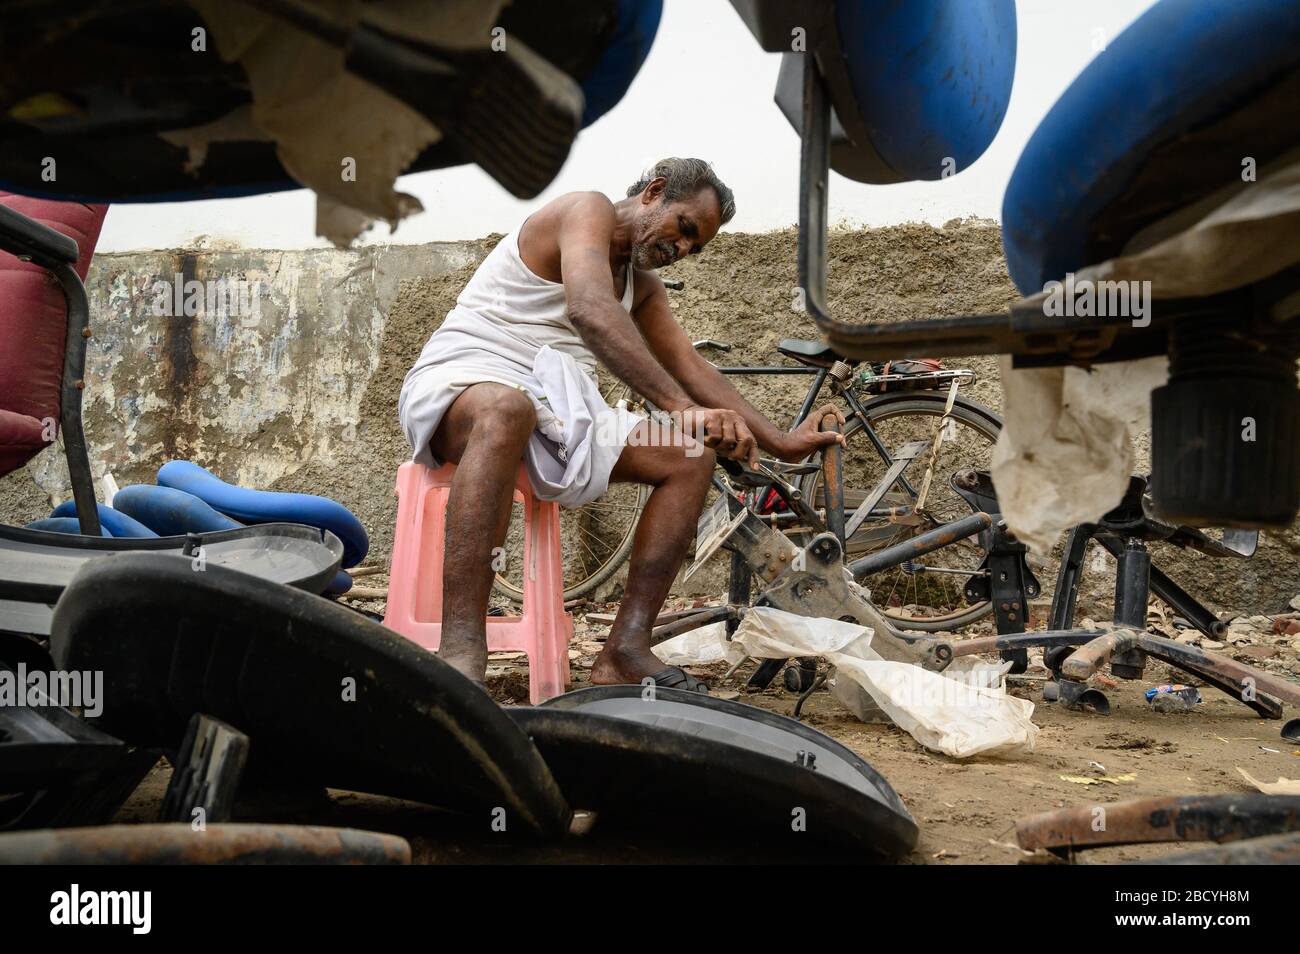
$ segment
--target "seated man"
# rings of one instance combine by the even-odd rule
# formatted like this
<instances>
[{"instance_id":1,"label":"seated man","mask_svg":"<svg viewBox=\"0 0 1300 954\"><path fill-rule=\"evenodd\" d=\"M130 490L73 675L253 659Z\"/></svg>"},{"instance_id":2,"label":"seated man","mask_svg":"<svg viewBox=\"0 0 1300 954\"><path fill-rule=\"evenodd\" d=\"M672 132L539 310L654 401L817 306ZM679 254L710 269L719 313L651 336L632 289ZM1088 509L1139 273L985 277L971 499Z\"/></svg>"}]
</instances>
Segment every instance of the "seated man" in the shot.
<instances>
[{"instance_id":1,"label":"seated man","mask_svg":"<svg viewBox=\"0 0 1300 954\"><path fill-rule=\"evenodd\" d=\"M494 574L493 557L508 531L515 476L522 457L537 497L577 508L603 494L611 481L644 483L653 487L636 531L624 599L590 677L594 684L637 683L650 676L660 685L699 690L702 685L678 668L666 668L650 651L649 633L689 548L714 468L714 453L753 464L760 448L783 460L797 461L842 437L817 430L825 407L792 432L784 432L755 410L711 364L699 356L672 313L656 270L702 250L735 211L733 194L701 159L662 159L616 203L594 191L560 195L529 217L485 258L405 379L398 413L417 460L429 466L448 461L457 465L447 505L441 657L474 681L484 681L487 660L486 612ZM605 403L594 381L597 361L668 415L672 424L647 420Z\"/></svg>"}]
</instances>

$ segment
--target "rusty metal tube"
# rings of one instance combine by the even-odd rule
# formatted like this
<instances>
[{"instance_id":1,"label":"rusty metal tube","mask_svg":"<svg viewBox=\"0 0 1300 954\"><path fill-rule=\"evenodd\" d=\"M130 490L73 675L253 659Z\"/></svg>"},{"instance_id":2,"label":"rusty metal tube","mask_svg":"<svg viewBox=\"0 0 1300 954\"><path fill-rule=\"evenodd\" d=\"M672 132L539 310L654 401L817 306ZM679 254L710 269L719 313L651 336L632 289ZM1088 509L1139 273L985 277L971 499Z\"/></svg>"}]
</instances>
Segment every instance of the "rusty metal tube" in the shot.
<instances>
[{"instance_id":1,"label":"rusty metal tube","mask_svg":"<svg viewBox=\"0 0 1300 954\"><path fill-rule=\"evenodd\" d=\"M1126 652L1136 647L1138 643L1138 635L1134 630L1122 629L1106 633L1093 639L1076 650L1062 664L1061 673L1068 678L1083 682L1093 675L1115 654Z\"/></svg>"},{"instance_id":2,"label":"rusty metal tube","mask_svg":"<svg viewBox=\"0 0 1300 954\"><path fill-rule=\"evenodd\" d=\"M1032 647L1044 647L1075 646L1084 644L1104 634L1097 630L1074 629L987 636L953 642L954 656L963 656L1013 650Z\"/></svg>"},{"instance_id":3,"label":"rusty metal tube","mask_svg":"<svg viewBox=\"0 0 1300 954\"><path fill-rule=\"evenodd\" d=\"M844 485L842 464L843 448L839 443L825 446L822 451L822 483L825 502L825 514L827 530L835 535L844 551L846 542L844 502ZM840 432L839 418L833 413L826 413L820 421L820 430Z\"/></svg>"},{"instance_id":4,"label":"rusty metal tube","mask_svg":"<svg viewBox=\"0 0 1300 954\"><path fill-rule=\"evenodd\" d=\"M1300 796L1271 796L1253 793L1224 795L1168 796L1127 800L1113 803L1080 805L1021 818L1016 823L1017 843L1025 850L1092 847L1138 843L1204 841L1222 842L1300 830Z\"/></svg>"},{"instance_id":5,"label":"rusty metal tube","mask_svg":"<svg viewBox=\"0 0 1300 954\"><path fill-rule=\"evenodd\" d=\"M1151 655L1177 666L1196 673L1209 672L1232 683L1250 687L1257 694L1265 693L1300 708L1300 686L1273 675L1223 656L1151 634L1141 634L1138 641L1139 647Z\"/></svg>"},{"instance_id":6,"label":"rusty metal tube","mask_svg":"<svg viewBox=\"0 0 1300 954\"><path fill-rule=\"evenodd\" d=\"M117 825L83 828L47 829L0 834L0 861L11 864L139 865L144 864L410 864L411 846L401 837L352 829L293 825L246 824L213 824L198 832L187 823Z\"/></svg>"},{"instance_id":7,"label":"rusty metal tube","mask_svg":"<svg viewBox=\"0 0 1300 954\"><path fill-rule=\"evenodd\" d=\"M921 556L987 529L992 525L993 519L988 513L977 512L866 556L849 564L849 568L854 578L859 580L871 574Z\"/></svg>"},{"instance_id":8,"label":"rusty metal tube","mask_svg":"<svg viewBox=\"0 0 1300 954\"><path fill-rule=\"evenodd\" d=\"M654 645L681 634L720 621L728 621L739 617L738 607L727 605L714 607L702 608L696 612L652 629L650 643Z\"/></svg>"},{"instance_id":9,"label":"rusty metal tube","mask_svg":"<svg viewBox=\"0 0 1300 954\"><path fill-rule=\"evenodd\" d=\"M1288 833L1245 840L1195 851L1167 855L1161 858L1129 863L1134 864L1178 865L1300 865L1300 833Z\"/></svg>"}]
</instances>

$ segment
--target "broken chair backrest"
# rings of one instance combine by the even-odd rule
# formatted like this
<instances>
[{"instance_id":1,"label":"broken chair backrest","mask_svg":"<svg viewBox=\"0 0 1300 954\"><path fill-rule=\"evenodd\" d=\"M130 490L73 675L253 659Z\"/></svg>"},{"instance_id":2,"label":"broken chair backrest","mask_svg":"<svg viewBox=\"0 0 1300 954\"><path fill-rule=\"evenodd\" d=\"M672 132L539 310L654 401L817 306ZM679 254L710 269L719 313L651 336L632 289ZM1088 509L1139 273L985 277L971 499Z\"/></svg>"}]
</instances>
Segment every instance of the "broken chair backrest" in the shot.
<instances>
[{"instance_id":1,"label":"broken chair backrest","mask_svg":"<svg viewBox=\"0 0 1300 954\"><path fill-rule=\"evenodd\" d=\"M17 257L40 253L42 246L73 266L78 276L84 280L108 206L94 206L0 193L0 205L26 218L17 219L0 236L0 474L13 471L54 441L60 416L68 321L68 304L58 284L40 264ZM43 226L57 235L34 234L25 240L20 232L23 225ZM70 240L56 249L52 244L62 237Z\"/></svg>"}]
</instances>

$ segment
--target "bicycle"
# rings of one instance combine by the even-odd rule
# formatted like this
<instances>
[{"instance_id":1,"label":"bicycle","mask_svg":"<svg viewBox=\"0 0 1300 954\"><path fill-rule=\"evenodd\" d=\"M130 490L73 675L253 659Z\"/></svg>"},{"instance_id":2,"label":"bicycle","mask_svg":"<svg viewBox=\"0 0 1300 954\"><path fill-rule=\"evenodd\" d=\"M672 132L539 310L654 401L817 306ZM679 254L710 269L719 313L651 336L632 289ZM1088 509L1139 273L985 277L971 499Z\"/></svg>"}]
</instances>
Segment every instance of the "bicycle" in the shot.
<instances>
[{"instance_id":1,"label":"bicycle","mask_svg":"<svg viewBox=\"0 0 1300 954\"><path fill-rule=\"evenodd\" d=\"M956 393L956 387L974 382L973 372L926 366L864 366L844 359L820 342L786 339L777 349L796 365L717 367L726 375L811 375L813 379L790 427L805 421L827 388L844 406L846 445L844 455L845 509L850 525L846 556L855 559L925 533L973 510L967 500L955 492L946 478L959 469L987 470L1002 421L993 411ZM980 573L984 555L974 539L959 540L928 556L925 562L907 561L874 574L865 581L881 611L899 628L934 632L959 629L987 615L992 607L988 599L966 602L966 584ZM650 491L636 485L617 485L598 500L565 515L566 601L591 595L614 576L630 554L635 526ZM796 513L761 488L752 492L765 498L751 501L768 521L798 542L810 536ZM798 492L821 513L826 512L820 467L811 466L798 476ZM494 583L497 592L517 602L522 598L522 584L509 569L521 561L508 561ZM606 398L644 411L645 403L619 383L611 388ZM864 501L891 467L899 472L882 497L864 509ZM696 349L729 352L732 346L715 340L695 341ZM908 469L929 471L928 490L908 475ZM743 584L732 579L732 592Z\"/></svg>"}]
</instances>

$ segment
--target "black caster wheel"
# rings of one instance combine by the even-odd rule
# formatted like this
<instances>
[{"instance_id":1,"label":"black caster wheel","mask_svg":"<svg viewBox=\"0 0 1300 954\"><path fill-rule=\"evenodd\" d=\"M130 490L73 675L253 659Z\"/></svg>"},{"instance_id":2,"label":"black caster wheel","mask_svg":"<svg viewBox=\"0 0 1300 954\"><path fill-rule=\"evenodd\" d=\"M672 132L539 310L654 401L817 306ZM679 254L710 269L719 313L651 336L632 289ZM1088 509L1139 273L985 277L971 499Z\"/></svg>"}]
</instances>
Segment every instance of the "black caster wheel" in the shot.
<instances>
[{"instance_id":1,"label":"black caster wheel","mask_svg":"<svg viewBox=\"0 0 1300 954\"><path fill-rule=\"evenodd\" d=\"M783 677L785 688L792 693L802 694L812 688L817 676L815 664L808 666L802 664L789 666L784 670Z\"/></svg>"}]
</instances>

